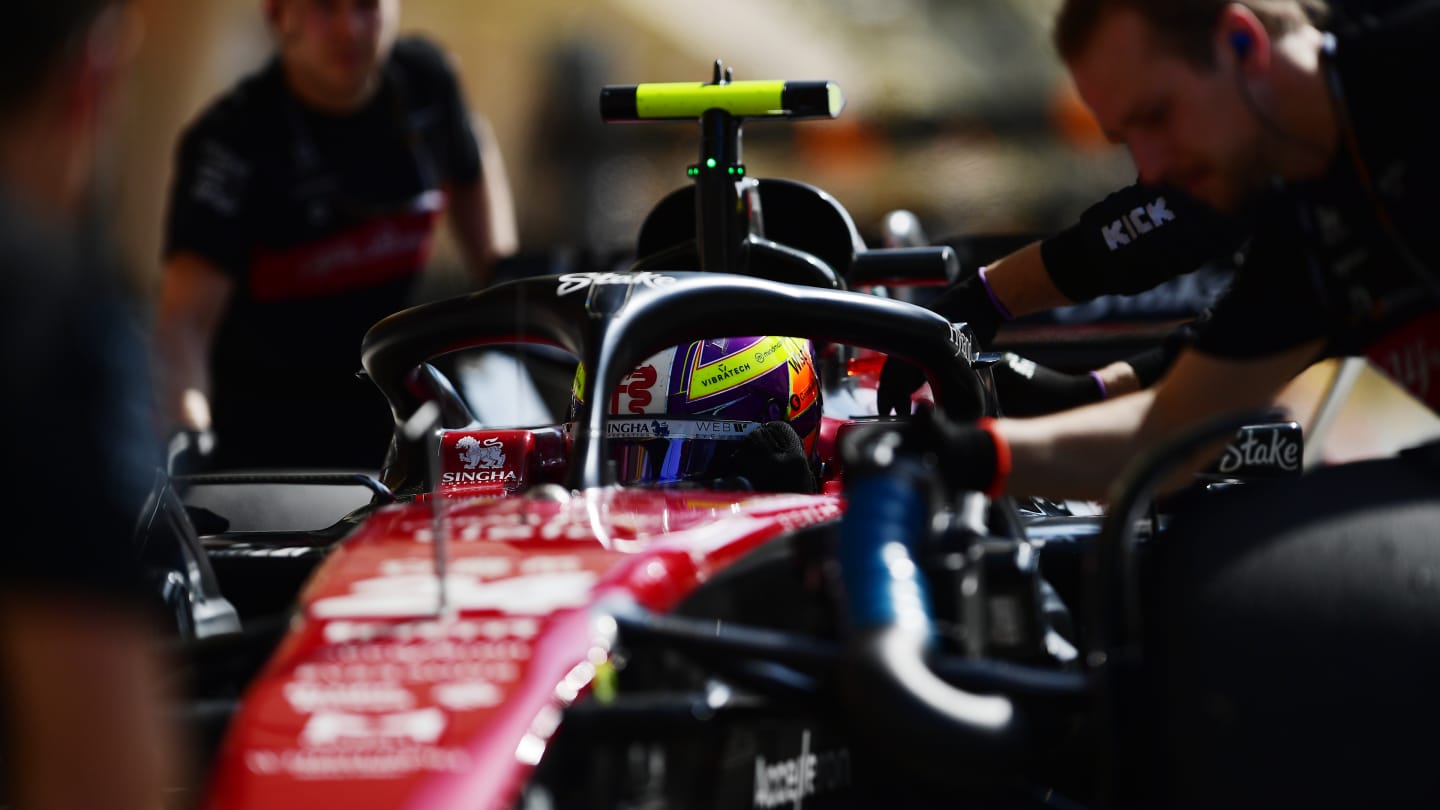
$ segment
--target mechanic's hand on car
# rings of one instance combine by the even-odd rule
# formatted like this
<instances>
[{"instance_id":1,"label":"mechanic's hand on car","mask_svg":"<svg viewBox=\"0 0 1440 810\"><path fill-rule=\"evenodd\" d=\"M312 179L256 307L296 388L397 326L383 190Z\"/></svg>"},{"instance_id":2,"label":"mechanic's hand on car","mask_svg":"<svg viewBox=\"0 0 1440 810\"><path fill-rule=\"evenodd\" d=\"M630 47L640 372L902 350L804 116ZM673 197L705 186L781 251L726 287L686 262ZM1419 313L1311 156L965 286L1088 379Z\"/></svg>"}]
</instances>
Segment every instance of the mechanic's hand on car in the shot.
<instances>
[{"instance_id":1,"label":"mechanic's hand on car","mask_svg":"<svg viewBox=\"0 0 1440 810\"><path fill-rule=\"evenodd\" d=\"M1048 414L1104 400L1107 392L1097 372L1072 374L1054 370L1007 351L991 369L1001 410L1007 416L1021 417ZM877 407L880 415L908 415L911 411L910 394L925 381L923 374L914 366L896 359L888 359L882 371L877 396Z\"/></svg>"},{"instance_id":2,"label":"mechanic's hand on car","mask_svg":"<svg viewBox=\"0 0 1440 810\"><path fill-rule=\"evenodd\" d=\"M927 307L953 322L967 323L979 344L983 346L991 343L1001 322L1008 319L1007 315L1000 312L981 276L977 274L955 284ZM910 397L925 381L923 373L913 366L898 359L888 358L883 368L877 392L877 406L879 415L907 415L911 412Z\"/></svg>"},{"instance_id":3,"label":"mechanic's hand on car","mask_svg":"<svg viewBox=\"0 0 1440 810\"><path fill-rule=\"evenodd\" d=\"M911 396L926 381L923 372L913 365L894 357L888 357L883 365L877 390L877 413L881 416L897 415L906 416L912 412Z\"/></svg>"},{"instance_id":4,"label":"mechanic's hand on car","mask_svg":"<svg viewBox=\"0 0 1440 810\"><path fill-rule=\"evenodd\" d=\"M992 419L986 418L966 423L952 422L931 408L923 408L903 422L881 422L849 433L841 449L847 478L884 472L900 459L918 460L938 473L946 488L958 491L976 491L998 496L1009 471L1010 462L1008 446L994 432ZM889 449L876 452L877 445L887 445ZM927 472L921 475L927 479L932 475Z\"/></svg>"},{"instance_id":5,"label":"mechanic's hand on car","mask_svg":"<svg viewBox=\"0 0 1440 810\"><path fill-rule=\"evenodd\" d=\"M991 369L1001 410L1005 416L1034 416L1056 412L1103 400L1106 396L1106 391L1098 374L1094 372L1072 374L1054 370L1007 351Z\"/></svg>"}]
</instances>

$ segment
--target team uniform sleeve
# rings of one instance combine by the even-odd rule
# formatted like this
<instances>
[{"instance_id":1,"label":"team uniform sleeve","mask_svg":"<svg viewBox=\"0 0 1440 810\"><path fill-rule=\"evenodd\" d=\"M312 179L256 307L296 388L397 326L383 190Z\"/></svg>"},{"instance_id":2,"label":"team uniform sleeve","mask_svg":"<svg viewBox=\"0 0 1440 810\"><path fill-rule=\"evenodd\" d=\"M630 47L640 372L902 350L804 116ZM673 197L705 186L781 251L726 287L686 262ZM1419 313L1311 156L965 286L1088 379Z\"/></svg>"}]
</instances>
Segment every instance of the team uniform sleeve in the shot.
<instances>
[{"instance_id":1,"label":"team uniform sleeve","mask_svg":"<svg viewBox=\"0 0 1440 810\"><path fill-rule=\"evenodd\" d=\"M175 178L170 193L164 252L166 258L185 252L194 253L216 265L229 275L238 277L246 265L251 245L247 237L250 229L245 227L246 201L255 182L255 165L233 137L227 137L217 122L204 120L183 135L177 150Z\"/></svg>"},{"instance_id":2,"label":"team uniform sleeve","mask_svg":"<svg viewBox=\"0 0 1440 810\"><path fill-rule=\"evenodd\" d=\"M1134 294L1148 290L1165 281L1197 269L1208 260L1234 251L1244 239L1244 224L1221 215L1182 194L1170 189L1133 185L1112 193L1083 213L1078 223L1041 243L1041 255L1053 283L1067 298L1078 303L1109 294Z\"/></svg>"}]
</instances>

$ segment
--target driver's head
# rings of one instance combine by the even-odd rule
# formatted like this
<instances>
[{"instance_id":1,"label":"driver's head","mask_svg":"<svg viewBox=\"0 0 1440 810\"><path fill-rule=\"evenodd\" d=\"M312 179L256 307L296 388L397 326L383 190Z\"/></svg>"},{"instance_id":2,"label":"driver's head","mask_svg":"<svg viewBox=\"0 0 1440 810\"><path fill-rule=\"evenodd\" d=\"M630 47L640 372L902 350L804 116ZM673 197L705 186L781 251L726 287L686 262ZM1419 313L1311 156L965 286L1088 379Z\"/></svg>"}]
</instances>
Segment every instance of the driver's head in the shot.
<instances>
[{"instance_id":1,"label":"driver's head","mask_svg":"<svg viewBox=\"0 0 1440 810\"><path fill-rule=\"evenodd\" d=\"M370 99L376 89L380 71L398 34L400 0L264 0L267 17L277 39L279 55L290 87L305 103L319 110L335 113L353 112Z\"/></svg>"},{"instance_id":2,"label":"driver's head","mask_svg":"<svg viewBox=\"0 0 1440 810\"><path fill-rule=\"evenodd\" d=\"M1324 11L1317 0L1251 0L1243 4L1212 0L1066 0L1056 17L1055 42L1081 94L1108 136L1128 147L1144 182L1173 185L1223 211L1234 211L1293 159L1294 138L1275 133L1286 100L1276 85L1276 70L1286 39L1305 33L1319 39L1311 25Z\"/></svg>"},{"instance_id":3,"label":"driver's head","mask_svg":"<svg viewBox=\"0 0 1440 810\"><path fill-rule=\"evenodd\" d=\"M808 490L814 487L810 471L815 452L821 419L820 386L810 341L763 335L698 341L662 351L639 364L611 393L605 406L610 414L606 448L620 483L669 483L744 478L755 490ZM581 367L572 392L572 418L580 406L586 378Z\"/></svg>"}]
</instances>

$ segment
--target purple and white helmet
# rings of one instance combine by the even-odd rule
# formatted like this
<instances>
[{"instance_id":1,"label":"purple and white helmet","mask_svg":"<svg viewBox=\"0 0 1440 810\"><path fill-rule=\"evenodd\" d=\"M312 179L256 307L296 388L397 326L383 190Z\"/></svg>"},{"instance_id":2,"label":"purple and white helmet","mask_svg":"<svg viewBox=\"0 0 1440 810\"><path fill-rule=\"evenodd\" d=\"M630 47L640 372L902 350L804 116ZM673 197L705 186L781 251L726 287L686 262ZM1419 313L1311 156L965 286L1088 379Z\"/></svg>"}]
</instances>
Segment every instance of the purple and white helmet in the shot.
<instances>
[{"instance_id":1,"label":"purple and white helmet","mask_svg":"<svg viewBox=\"0 0 1440 810\"><path fill-rule=\"evenodd\" d=\"M800 438L806 452L813 458L821 421L820 385L810 340L763 335L703 340L664 350L641 362L609 395L606 446L619 483L669 483L713 477L717 464L728 458L739 440L769 421L788 421ZM585 369L579 367L572 388L571 416L577 413L585 385Z\"/></svg>"}]
</instances>

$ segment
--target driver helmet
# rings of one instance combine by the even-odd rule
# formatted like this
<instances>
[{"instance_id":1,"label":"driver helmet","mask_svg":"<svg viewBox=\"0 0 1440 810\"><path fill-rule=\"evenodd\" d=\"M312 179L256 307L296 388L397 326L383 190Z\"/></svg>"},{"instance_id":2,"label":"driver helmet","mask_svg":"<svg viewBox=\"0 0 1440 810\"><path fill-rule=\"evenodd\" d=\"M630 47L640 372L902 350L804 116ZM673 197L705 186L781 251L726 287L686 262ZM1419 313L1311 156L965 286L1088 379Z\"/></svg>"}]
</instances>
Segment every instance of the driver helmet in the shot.
<instances>
[{"instance_id":1,"label":"driver helmet","mask_svg":"<svg viewBox=\"0 0 1440 810\"><path fill-rule=\"evenodd\" d=\"M609 395L606 446L607 457L614 463L616 482L624 484L663 484L713 480L746 472L734 469L732 460L745 437L776 422L787 423L794 432L810 465L814 467L822 410L820 388L812 341L786 337L765 336L708 339L666 349L642 361ZM585 388L585 368L579 365L571 393L570 420L578 413Z\"/></svg>"}]
</instances>

